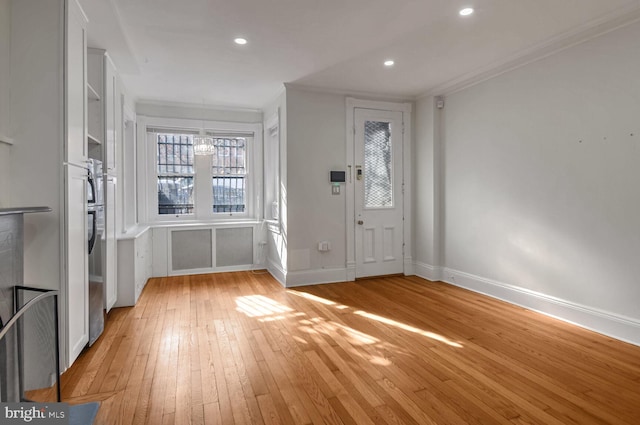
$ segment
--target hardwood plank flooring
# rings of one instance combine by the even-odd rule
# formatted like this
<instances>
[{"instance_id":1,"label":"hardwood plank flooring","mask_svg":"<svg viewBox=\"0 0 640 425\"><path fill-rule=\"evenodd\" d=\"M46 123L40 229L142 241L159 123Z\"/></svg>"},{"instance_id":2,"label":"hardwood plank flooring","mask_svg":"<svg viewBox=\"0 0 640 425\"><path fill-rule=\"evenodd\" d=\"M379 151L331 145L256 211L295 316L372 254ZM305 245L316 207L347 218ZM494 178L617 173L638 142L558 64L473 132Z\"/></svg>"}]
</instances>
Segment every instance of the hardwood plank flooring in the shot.
<instances>
[{"instance_id":1,"label":"hardwood plank flooring","mask_svg":"<svg viewBox=\"0 0 640 425\"><path fill-rule=\"evenodd\" d=\"M268 274L244 272L150 279L136 307L112 310L104 334L62 377L63 400L74 403L96 400L102 401L96 424L345 424L640 424L640 348L459 288L414 277L389 277L353 282L285 289Z\"/></svg>"}]
</instances>

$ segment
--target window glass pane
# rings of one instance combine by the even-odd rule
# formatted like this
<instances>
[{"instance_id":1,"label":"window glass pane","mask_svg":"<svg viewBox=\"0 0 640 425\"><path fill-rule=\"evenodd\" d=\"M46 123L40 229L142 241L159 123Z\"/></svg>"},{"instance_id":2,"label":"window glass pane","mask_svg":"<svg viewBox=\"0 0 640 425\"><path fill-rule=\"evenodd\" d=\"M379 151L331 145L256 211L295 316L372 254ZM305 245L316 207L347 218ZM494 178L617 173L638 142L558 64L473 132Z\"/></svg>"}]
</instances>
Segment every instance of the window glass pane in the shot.
<instances>
[{"instance_id":1,"label":"window glass pane","mask_svg":"<svg viewBox=\"0 0 640 425\"><path fill-rule=\"evenodd\" d=\"M193 176L158 176L158 214L192 214L194 205L193 196Z\"/></svg>"},{"instance_id":2,"label":"window glass pane","mask_svg":"<svg viewBox=\"0 0 640 425\"><path fill-rule=\"evenodd\" d=\"M169 134L158 134L158 153L157 162L159 174L166 173L176 173L180 174L187 173L192 174L194 171L193 135Z\"/></svg>"},{"instance_id":3,"label":"window glass pane","mask_svg":"<svg viewBox=\"0 0 640 425\"><path fill-rule=\"evenodd\" d=\"M374 208L389 207L393 206L392 177L391 124L388 122L366 121L364 135L364 183L365 187L364 194L364 200L365 208Z\"/></svg>"},{"instance_id":4,"label":"window glass pane","mask_svg":"<svg viewBox=\"0 0 640 425\"><path fill-rule=\"evenodd\" d=\"M246 186L244 177L230 177L214 177L212 182L213 190L213 212L219 213L222 212L245 212L245 194Z\"/></svg>"},{"instance_id":5,"label":"window glass pane","mask_svg":"<svg viewBox=\"0 0 640 425\"><path fill-rule=\"evenodd\" d=\"M213 177L212 181L213 193L213 212L244 212L246 208L246 138L216 138L214 142L216 148L216 152L213 156L212 161L212 173Z\"/></svg>"},{"instance_id":6,"label":"window glass pane","mask_svg":"<svg viewBox=\"0 0 640 425\"><path fill-rule=\"evenodd\" d=\"M194 166L193 139L192 135L167 133L157 135L157 161L158 183L158 213L162 215L169 214L176 215L193 214L194 202L193 196L194 178Z\"/></svg>"}]
</instances>

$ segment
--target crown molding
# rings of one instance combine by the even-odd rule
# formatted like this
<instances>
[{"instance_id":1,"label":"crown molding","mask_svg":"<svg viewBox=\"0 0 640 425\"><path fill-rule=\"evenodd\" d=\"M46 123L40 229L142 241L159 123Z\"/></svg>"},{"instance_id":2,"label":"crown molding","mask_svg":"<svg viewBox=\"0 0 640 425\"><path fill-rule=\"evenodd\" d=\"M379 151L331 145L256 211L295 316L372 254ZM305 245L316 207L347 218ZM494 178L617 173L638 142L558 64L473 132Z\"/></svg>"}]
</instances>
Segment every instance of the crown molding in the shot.
<instances>
[{"instance_id":1,"label":"crown molding","mask_svg":"<svg viewBox=\"0 0 640 425\"><path fill-rule=\"evenodd\" d=\"M261 113L262 109L237 107L220 105L201 104L182 102L168 101L145 99L135 101L136 109L137 110L139 106L147 106L183 108L187 109L211 111L233 112Z\"/></svg>"},{"instance_id":2,"label":"crown molding","mask_svg":"<svg viewBox=\"0 0 640 425\"><path fill-rule=\"evenodd\" d=\"M361 99L365 99L387 101L403 103L412 102L416 99L413 95L404 96L400 95L388 94L373 92L353 90L332 88L323 87L299 84L297 83L284 83L287 90L291 89L301 91L311 92L325 94L341 95L342 96L355 97Z\"/></svg>"},{"instance_id":3,"label":"crown molding","mask_svg":"<svg viewBox=\"0 0 640 425\"><path fill-rule=\"evenodd\" d=\"M264 104L260 110L263 111L269 107L276 104L279 100L282 95L286 95L286 88L284 83L278 91L276 96L275 96L269 101Z\"/></svg>"},{"instance_id":4,"label":"crown molding","mask_svg":"<svg viewBox=\"0 0 640 425\"><path fill-rule=\"evenodd\" d=\"M590 21L571 30L547 39L528 48L519 51L500 60L467 73L436 86L416 96L414 100L418 100L430 96L449 95L521 67L545 58L561 51L629 25L640 21L640 5L636 2L630 5L617 10L600 18Z\"/></svg>"}]
</instances>

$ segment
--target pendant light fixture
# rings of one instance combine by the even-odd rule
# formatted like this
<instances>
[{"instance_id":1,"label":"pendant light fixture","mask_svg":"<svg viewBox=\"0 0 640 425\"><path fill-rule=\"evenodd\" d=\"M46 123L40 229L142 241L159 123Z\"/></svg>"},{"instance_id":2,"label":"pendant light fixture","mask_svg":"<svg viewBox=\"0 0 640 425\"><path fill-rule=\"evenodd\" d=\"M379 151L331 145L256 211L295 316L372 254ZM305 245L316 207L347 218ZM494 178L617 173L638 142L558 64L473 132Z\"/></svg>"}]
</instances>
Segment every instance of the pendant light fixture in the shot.
<instances>
[{"instance_id":1,"label":"pendant light fixture","mask_svg":"<svg viewBox=\"0 0 640 425\"><path fill-rule=\"evenodd\" d=\"M199 134L193 136L193 149L195 155L212 155L215 153L214 138L206 134L204 122L204 117L202 121L202 126ZM204 98L203 101L203 110L202 115L204 115Z\"/></svg>"},{"instance_id":2,"label":"pendant light fixture","mask_svg":"<svg viewBox=\"0 0 640 425\"><path fill-rule=\"evenodd\" d=\"M215 153L214 139L211 136L204 134L193 135L193 149L195 155L211 155ZM202 133L205 132L203 128Z\"/></svg>"}]
</instances>

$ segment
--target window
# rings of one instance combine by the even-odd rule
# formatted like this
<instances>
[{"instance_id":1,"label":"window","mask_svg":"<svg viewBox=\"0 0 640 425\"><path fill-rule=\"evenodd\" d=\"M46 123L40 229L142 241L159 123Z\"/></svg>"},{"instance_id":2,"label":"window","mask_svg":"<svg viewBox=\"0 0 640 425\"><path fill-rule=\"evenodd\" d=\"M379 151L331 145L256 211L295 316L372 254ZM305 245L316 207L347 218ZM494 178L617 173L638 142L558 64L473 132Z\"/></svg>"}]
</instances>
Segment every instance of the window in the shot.
<instances>
[{"instance_id":1,"label":"window","mask_svg":"<svg viewBox=\"0 0 640 425\"><path fill-rule=\"evenodd\" d=\"M364 198L365 208L378 208L393 207L393 201L391 131L391 123L379 121L365 121L364 136L364 163L365 175Z\"/></svg>"},{"instance_id":2,"label":"window","mask_svg":"<svg viewBox=\"0 0 640 425\"><path fill-rule=\"evenodd\" d=\"M261 207L262 189L262 124L205 122L205 133L213 137L216 149L213 155L195 156L193 147L194 136L202 131L202 121L143 117L140 123L146 131L148 141L145 150L150 175L146 176L146 204L142 213L151 221L201 221L258 218L257 206Z\"/></svg>"},{"instance_id":3,"label":"window","mask_svg":"<svg viewBox=\"0 0 640 425\"><path fill-rule=\"evenodd\" d=\"M236 212L244 212L246 208L246 176L247 172L246 165L246 138L239 137L235 138L215 138L214 142L216 149L212 159L213 213Z\"/></svg>"},{"instance_id":4,"label":"window","mask_svg":"<svg viewBox=\"0 0 640 425\"><path fill-rule=\"evenodd\" d=\"M169 214L174 215L193 214L194 202L194 167L193 136L184 134L158 133L157 138L157 172L158 214L163 215Z\"/></svg>"}]
</instances>

